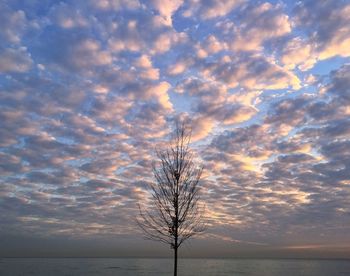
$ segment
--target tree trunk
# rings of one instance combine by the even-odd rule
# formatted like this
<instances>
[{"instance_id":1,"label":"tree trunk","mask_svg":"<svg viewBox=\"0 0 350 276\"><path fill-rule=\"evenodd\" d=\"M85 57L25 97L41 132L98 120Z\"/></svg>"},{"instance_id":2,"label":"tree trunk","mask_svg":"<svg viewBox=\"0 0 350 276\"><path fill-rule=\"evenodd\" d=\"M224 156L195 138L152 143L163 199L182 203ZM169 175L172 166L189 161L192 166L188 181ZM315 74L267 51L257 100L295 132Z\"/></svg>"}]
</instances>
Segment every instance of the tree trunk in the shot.
<instances>
[{"instance_id":1,"label":"tree trunk","mask_svg":"<svg viewBox=\"0 0 350 276\"><path fill-rule=\"evenodd\" d=\"M178 218L178 202L179 184L179 178L180 177L176 176L177 180L176 184L175 203L174 205L175 209L175 220L174 225L175 223L175 228L174 245L175 243L174 252L174 276L177 276L177 260L178 242Z\"/></svg>"},{"instance_id":2,"label":"tree trunk","mask_svg":"<svg viewBox=\"0 0 350 276\"><path fill-rule=\"evenodd\" d=\"M175 247L174 250L174 276L177 276L177 247Z\"/></svg>"}]
</instances>

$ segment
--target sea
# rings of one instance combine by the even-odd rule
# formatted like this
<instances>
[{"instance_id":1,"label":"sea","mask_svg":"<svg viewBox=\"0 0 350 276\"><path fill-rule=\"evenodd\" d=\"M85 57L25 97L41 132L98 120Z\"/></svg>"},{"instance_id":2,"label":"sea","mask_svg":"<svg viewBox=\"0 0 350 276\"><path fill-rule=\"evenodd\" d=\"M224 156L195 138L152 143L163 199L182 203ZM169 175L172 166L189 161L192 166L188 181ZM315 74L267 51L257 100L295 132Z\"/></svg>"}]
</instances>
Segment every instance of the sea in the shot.
<instances>
[{"instance_id":1,"label":"sea","mask_svg":"<svg viewBox=\"0 0 350 276\"><path fill-rule=\"evenodd\" d=\"M26 276L30 275L41 276L69 276L73 275L130 276L173 275L173 259L167 259L107 258L2 258L0 261L0 275L17 276ZM178 276L226 276L230 275L283 276L323 276L350 275L350 260L321 260L277 259L179 259Z\"/></svg>"}]
</instances>

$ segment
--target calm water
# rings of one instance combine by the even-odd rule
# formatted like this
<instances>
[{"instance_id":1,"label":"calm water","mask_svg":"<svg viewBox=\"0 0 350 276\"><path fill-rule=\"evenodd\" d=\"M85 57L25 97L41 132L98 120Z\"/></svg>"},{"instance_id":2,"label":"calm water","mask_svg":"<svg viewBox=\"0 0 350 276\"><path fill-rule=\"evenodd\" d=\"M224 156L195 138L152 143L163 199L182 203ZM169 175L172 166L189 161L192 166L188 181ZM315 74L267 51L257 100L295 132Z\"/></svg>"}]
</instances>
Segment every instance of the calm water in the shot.
<instances>
[{"instance_id":1,"label":"calm water","mask_svg":"<svg viewBox=\"0 0 350 276\"><path fill-rule=\"evenodd\" d=\"M54 259L37 258L33 259L11 258L0 259L0 275L7 275L11 276L24 275L48 276L65 275L111 275L115 276L162 275L172 275L172 259L136 259L90 258L79 259L75 258L69 259L60 258ZM194 276L199 275L203 276L228 275L256 275L263 276L267 275L272 276L292 276L302 275L323 276L350 275L350 261L342 260L279 260L227 259L179 259L179 276Z\"/></svg>"}]
</instances>

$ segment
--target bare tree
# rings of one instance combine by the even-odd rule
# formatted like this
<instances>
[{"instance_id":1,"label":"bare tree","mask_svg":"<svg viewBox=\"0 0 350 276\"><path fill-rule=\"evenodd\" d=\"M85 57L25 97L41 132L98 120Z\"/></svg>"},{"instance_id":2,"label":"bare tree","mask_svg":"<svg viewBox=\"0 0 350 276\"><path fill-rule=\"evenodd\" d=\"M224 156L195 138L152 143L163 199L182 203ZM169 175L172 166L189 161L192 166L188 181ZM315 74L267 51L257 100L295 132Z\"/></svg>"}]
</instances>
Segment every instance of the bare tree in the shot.
<instances>
[{"instance_id":1,"label":"bare tree","mask_svg":"<svg viewBox=\"0 0 350 276\"><path fill-rule=\"evenodd\" d=\"M197 165L192 152L189 146L191 139L191 129L184 123L177 123L175 131L168 147L164 150L157 150L156 155L159 162L153 165L153 173L156 180L149 185L152 198L152 208L148 208L139 206L139 215L137 222L140 227L143 231L147 239L153 240L169 244L174 251L174 276L177 276L177 265L178 249L186 240L195 235L202 233L205 228L205 224L203 220L203 208L199 203L199 189L198 185L202 172L202 167Z\"/></svg>"}]
</instances>

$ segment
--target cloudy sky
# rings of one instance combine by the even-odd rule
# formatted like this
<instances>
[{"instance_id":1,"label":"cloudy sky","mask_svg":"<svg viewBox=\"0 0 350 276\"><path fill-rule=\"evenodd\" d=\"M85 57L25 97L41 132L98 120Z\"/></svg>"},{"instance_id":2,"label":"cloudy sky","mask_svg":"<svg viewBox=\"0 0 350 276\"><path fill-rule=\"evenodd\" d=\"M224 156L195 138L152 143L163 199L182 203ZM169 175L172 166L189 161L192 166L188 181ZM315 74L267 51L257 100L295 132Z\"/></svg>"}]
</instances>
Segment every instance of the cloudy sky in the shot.
<instances>
[{"instance_id":1,"label":"cloudy sky","mask_svg":"<svg viewBox=\"0 0 350 276\"><path fill-rule=\"evenodd\" d=\"M206 202L208 225L206 234L184 246L180 252L185 256L326 256L350 257L350 2L345 0L299 1L199 0L87 0L65 1L43 0L0 0L0 232L0 256L74 255L79 256L150 256L170 249L143 239L135 224L138 201L147 205L146 183L152 180L151 166L155 148L164 144L176 118L190 118L193 123L193 147L205 169L202 183L202 199Z\"/></svg>"}]
</instances>

